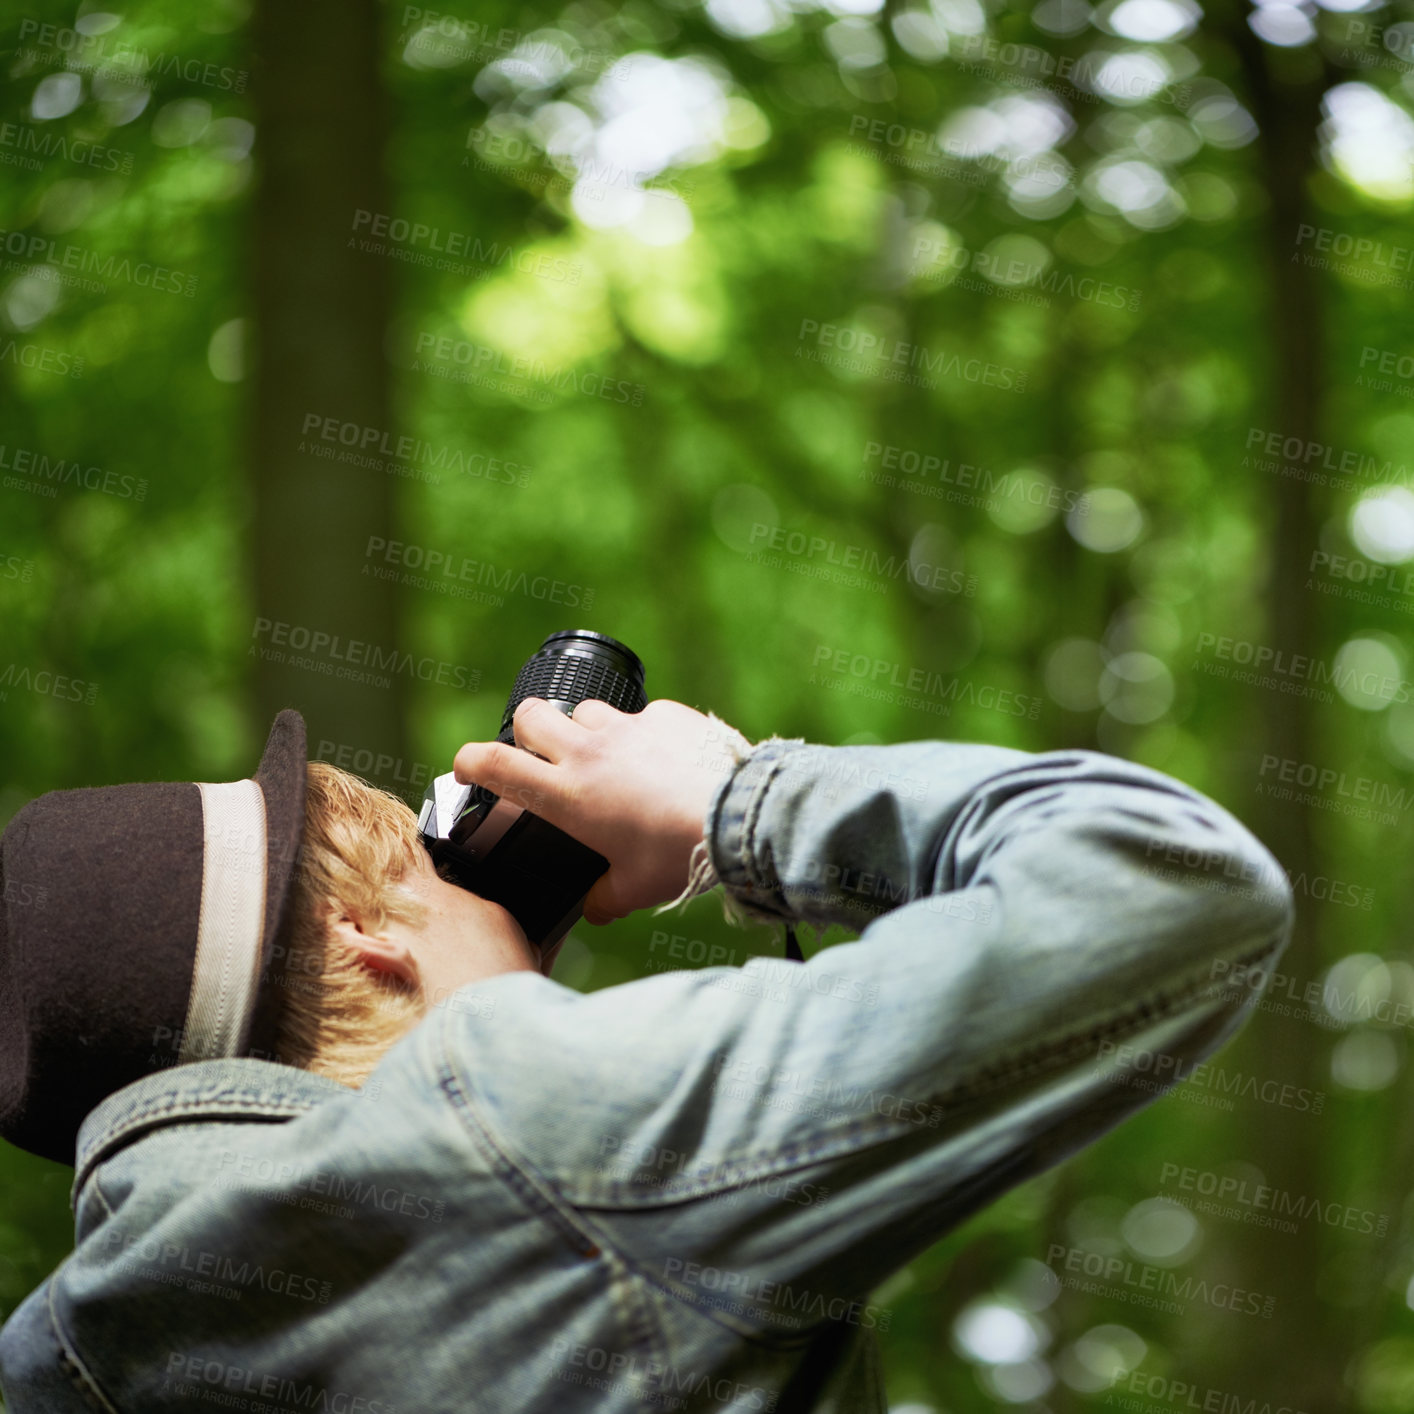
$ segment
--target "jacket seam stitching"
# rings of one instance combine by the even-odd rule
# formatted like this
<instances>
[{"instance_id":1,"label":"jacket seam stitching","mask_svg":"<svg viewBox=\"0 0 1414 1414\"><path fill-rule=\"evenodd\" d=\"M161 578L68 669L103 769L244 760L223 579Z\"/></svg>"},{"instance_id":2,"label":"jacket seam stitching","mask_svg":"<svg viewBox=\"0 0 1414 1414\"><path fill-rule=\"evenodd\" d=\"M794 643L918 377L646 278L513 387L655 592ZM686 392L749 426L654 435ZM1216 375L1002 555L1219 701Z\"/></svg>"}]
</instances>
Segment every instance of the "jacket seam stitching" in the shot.
<instances>
[{"instance_id":1,"label":"jacket seam stitching","mask_svg":"<svg viewBox=\"0 0 1414 1414\"><path fill-rule=\"evenodd\" d=\"M610 1280L610 1301L622 1311L622 1319L632 1345L643 1345L651 1366L655 1359L660 1369L670 1368L668 1337L649 1301L646 1285L631 1262L619 1254L617 1248L611 1245L602 1249ZM652 1408L652 1396L646 1394L637 1401L643 1408Z\"/></svg>"},{"instance_id":2,"label":"jacket seam stitching","mask_svg":"<svg viewBox=\"0 0 1414 1414\"><path fill-rule=\"evenodd\" d=\"M751 1328L743 1328L710 1311L701 1310L647 1272L633 1255L587 1217L586 1207L565 1195L557 1182L528 1162L517 1161L499 1140L492 1124L481 1113L473 1088L462 1083L445 1049L438 1073L439 1086L470 1131L491 1150L495 1175L538 1217L570 1238L579 1255L602 1262L612 1300L616 1266L629 1278L658 1291L739 1338L760 1339Z\"/></svg>"},{"instance_id":3,"label":"jacket seam stitching","mask_svg":"<svg viewBox=\"0 0 1414 1414\"><path fill-rule=\"evenodd\" d=\"M499 1140L492 1127L481 1114L472 1090L464 1084L448 1057L444 1056L438 1072L438 1086L469 1130L489 1148L493 1157L492 1168L498 1178L532 1212L567 1238L579 1256L589 1258L602 1257L606 1249L615 1253L617 1249L601 1240L600 1234L577 1222L562 1209L563 1197L555 1184L528 1164L517 1161Z\"/></svg>"},{"instance_id":4,"label":"jacket seam stitching","mask_svg":"<svg viewBox=\"0 0 1414 1414\"><path fill-rule=\"evenodd\" d=\"M111 1125L85 1147L76 1168L72 1193L76 1196L92 1171L117 1147L121 1146L137 1130L164 1124L176 1118L209 1117L214 1122L226 1114L257 1114L272 1119L292 1119L310 1111L315 1102L223 1099L215 1092L210 1095L187 1096L147 1105Z\"/></svg>"},{"instance_id":5,"label":"jacket seam stitching","mask_svg":"<svg viewBox=\"0 0 1414 1414\"><path fill-rule=\"evenodd\" d=\"M770 892L765 882L764 871L757 868L757 840L761 814L770 785L781 770L785 757L777 756L770 764L761 782L748 801L743 827L742 842L742 854L744 870L754 889Z\"/></svg>"},{"instance_id":6,"label":"jacket seam stitching","mask_svg":"<svg viewBox=\"0 0 1414 1414\"><path fill-rule=\"evenodd\" d=\"M652 1288L692 1315L730 1333L733 1337L755 1344L772 1353L788 1352L808 1345L812 1337L808 1333L818 1322L806 1327L777 1331L761 1322L752 1322L729 1311L705 1305L700 1305L692 1295L679 1290L651 1272L632 1256L624 1256L622 1260L639 1281Z\"/></svg>"},{"instance_id":7,"label":"jacket seam stitching","mask_svg":"<svg viewBox=\"0 0 1414 1414\"><path fill-rule=\"evenodd\" d=\"M93 1191L106 1217L111 1218L116 1217L116 1211L107 1199L102 1190L96 1169L90 1176Z\"/></svg>"},{"instance_id":8,"label":"jacket seam stitching","mask_svg":"<svg viewBox=\"0 0 1414 1414\"><path fill-rule=\"evenodd\" d=\"M116 1406L110 1401L67 1338L54 1308L54 1285L51 1278L47 1288L45 1303L55 1341L59 1348L59 1363L70 1382L77 1390L87 1406L104 1414L118 1414Z\"/></svg>"},{"instance_id":9,"label":"jacket seam stitching","mask_svg":"<svg viewBox=\"0 0 1414 1414\"><path fill-rule=\"evenodd\" d=\"M755 907L766 910L778 917L793 917L792 911L772 860L771 873L776 876L776 884L770 883L758 859L760 822L770 788L789 762L793 752L780 752L769 758L762 778L753 789L744 807L739 850L739 864L749 893L758 896L749 900Z\"/></svg>"}]
</instances>

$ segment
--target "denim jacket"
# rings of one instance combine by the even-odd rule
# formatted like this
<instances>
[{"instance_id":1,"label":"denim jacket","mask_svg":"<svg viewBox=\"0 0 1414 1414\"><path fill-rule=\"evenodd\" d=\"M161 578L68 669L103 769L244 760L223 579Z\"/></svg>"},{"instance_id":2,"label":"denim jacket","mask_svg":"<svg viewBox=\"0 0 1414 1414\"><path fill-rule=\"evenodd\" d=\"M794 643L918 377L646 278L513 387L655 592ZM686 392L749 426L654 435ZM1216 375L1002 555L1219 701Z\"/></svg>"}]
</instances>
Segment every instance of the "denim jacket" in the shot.
<instances>
[{"instance_id":1,"label":"denim jacket","mask_svg":"<svg viewBox=\"0 0 1414 1414\"><path fill-rule=\"evenodd\" d=\"M1082 750L1041 754L938 742L830 748L772 738L737 764L714 796L706 824L707 852L733 905L757 918L847 927L861 936L799 963L770 959L657 974L585 995L526 971L463 987L388 1052L360 1091L269 1060L213 1060L153 1074L114 1093L85 1119L75 1155L76 1250L12 1313L0 1336L0 1378L9 1414L246 1410L277 1414L618 1414L629 1411L884 1411L877 1337L888 1321L869 1293L982 1205L1098 1137L1196 1066L1238 1029L1257 993L1229 981L1245 963L1271 963L1290 931L1291 893L1273 858L1228 814L1187 787L1145 768Z\"/></svg>"}]
</instances>

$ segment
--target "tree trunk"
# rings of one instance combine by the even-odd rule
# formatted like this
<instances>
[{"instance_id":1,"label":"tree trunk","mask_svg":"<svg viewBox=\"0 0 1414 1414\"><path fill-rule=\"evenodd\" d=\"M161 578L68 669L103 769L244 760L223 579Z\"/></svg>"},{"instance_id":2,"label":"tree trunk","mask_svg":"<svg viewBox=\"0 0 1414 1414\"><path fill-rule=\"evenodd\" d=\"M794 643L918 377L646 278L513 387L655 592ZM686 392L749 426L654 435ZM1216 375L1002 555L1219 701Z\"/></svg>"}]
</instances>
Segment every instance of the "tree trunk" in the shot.
<instances>
[{"instance_id":1,"label":"tree trunk","mask_svg":"<svg viewBox=\"0 0 1414 1414\"><path fill-rule=\"evenodd\" d=\"M1261 173L1268 199L1259 241L1268 274L1269 398L1253 411L1253 422L1305 443L1321 439L1324 349L1323 314L1317 273L1295 258L1297 226L1309 219L1306 181L1315 168L1317 133L1325 77L1319 66L1261 44L1245 23L1245 14L1231 13L1229 35L1241 57L1249 101L1260 130ZM1315 1409L1338 1409L1348 1398L1340 1380L1345 1358L1323 1290L1327 1237L1317 1222L1302 1222L1290 1236L1254 1232L1242 1246L1242 1275L1249 1288L1278 1298L1270 1329L1249 1333L1263 1351L1241 1338L1221 1343L1223 1370L1211 1372L1213 1385L1279 1405ZM1305 563L1318 539L1319 524L1310 481L1255 469L1248 472L1260 499L1270 505L1265 618L1268 644L1283 655L1317 658L1328 638L1317 633L1320 614L1305 587ZM1264 1106L1239 1157L1259 1165L1272 1186L1332 1201L1327 1121L1296 1109ZM1239 1065L1280 1081L1317 1091L1329 1089L1328 1043L1313 1043L1311 1026L1294 1021L1265 1025L1259 1016L1260 1049L1249 1038ZM1314 706L1300 697L1254 687L1252 706L1262 752L1305 763L1321 759L1314 740ZM1308 811L1265 801L1255 827L1291 876L1311 878L1324 872ZM1302 980L1319 977L1322 966L1312 899L1298 893L1295 931L1279 970ZM1263 1371L1264 1389L1248 1390L1255 1370Z\"/></svg>"},{"instance_id":2,"label":"tree trunk","mask_svg":"<svg viewBox=\"0 0 1414 1414\"><path fill-rule=\"evenodd\" d=\"M385 337L391 307L393 261L358 248L371 223L356 213L390 213L384 159L388 127L381 78L384 49L380 7L371 0L310 0L295 7L257 0L253 20L258 183L254 205L254 418L251 469L256 615L251 641L258 708L266 723L284 705L301 707L309 724L311 756L324 743L402 756L403 678L397 671L377 675L392 687L351 683L347 670L368 671L363 645L399 651L396 586L363 572L369 537L391 538L396 478L383 469L337 459L361 451L369 428L392 443ZM320 433L358 428L358 446Z\"/></svg>"}]
</instances>

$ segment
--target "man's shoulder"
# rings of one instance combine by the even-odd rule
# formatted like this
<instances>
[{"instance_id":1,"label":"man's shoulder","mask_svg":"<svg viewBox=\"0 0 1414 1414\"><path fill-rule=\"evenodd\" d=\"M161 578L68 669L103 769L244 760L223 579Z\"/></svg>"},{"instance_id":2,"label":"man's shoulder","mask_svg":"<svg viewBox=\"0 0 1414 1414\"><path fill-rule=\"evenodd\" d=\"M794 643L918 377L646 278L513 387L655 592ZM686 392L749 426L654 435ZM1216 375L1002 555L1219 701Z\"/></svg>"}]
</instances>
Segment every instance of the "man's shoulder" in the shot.
<instances>
[{"instance_id":1,"label":"man's shoulder","mask_svg":"<svg viewBox=\"0 0 1414 1414\"><path fill-rule=\"evenodd\" d=\"M260 1059L242 1058L198 1062L160 1071L133 1082L110 1095L85 1118L77 1137L74 1191L80 1193L92 1171L119 1150L158 1130L181 1124L247 1120L267 1123L299 1117L334 1097L360 1093L326 1077L305 1070Z\"/></svg>"},{"instance_id":2,"label":"man's shoulder","mask_svg":"<svg viewBox=\"0 0 1414 1414\"><path fill-rule=\"evenodd\" d=\"M416 1225L397 1239L404 1244L440 1223L447 1197L476 1178L474 1154L457 1142L457 1124L410 1036L392 1050L359 1089L296 1068L250 1059L197 1063L126 1086L89 1115L81 1132L75 1175L76 1249L62 1278L71 1286L81 1270L92 1289L150 1290L149 1283L212 1292L231 1301L252 1301L257 1290L291 1294L298 1253L319 1259L293 1286L314 1294L335 1275L334 1247L357 1266L358 1247L377 1220L392 1228L409 1219Z\"/></svg>"},{"instance_id":3,"label":"man's shoulder","mask_svg":"<svg viewBox=\"0 0 1414 1414\"><path fill-rule=\"evenodd\" d=\"M253 1060L200 1063L126 1087L88 1117L79 1156L76 1247L0 1341L0 1366L11 1375L14 1344L52 1332L42 1369L84 1367L118 1410L186 1409L221 1389L295 1408L354 1408L390 1414L396 1401L390 1351L412 1349L409 1329L422 1307L437 1307L432 1326L486 1298L480 1263L512 1260L500 1235L512 1229L518 1196L476 1153L436 1085L434 1036L420 1028L392 1049L361 1088L353 1089L295 1069ZM295 1367L336 1372L334 1384L289 1382ZM437 1274L428 1286L418 1287L421 1272Z\"/></svg>"},{"instance_id":4,"label":"man's shoulder","mask_svg":"<svg viewBox=\"0 0 1414 1414\"><path fill-rule=\"evenodd\" d=\"M179 1212L200 1214L207 1225L249 1220L255 1208L339 1190L388 1170L430 1186L452 1117L436 1084L430 1039L418 1030L392 1048L362 1085L356 1088L307 1070L250 1057L194 1063L149 1076L117 1091L87 1116L79 1133L72 1198L80 1243L101 1226L139 1233Z\"/></svg>"}]
</instances>

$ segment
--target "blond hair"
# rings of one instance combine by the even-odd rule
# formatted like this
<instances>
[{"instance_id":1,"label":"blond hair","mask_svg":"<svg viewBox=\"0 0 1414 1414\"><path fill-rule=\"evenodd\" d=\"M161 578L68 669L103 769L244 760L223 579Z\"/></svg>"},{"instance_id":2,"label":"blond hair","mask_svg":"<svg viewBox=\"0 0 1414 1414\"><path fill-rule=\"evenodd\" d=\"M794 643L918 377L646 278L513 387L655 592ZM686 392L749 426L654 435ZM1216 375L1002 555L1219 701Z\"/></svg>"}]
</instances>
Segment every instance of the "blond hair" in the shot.
<instances>
[{"instance_id":1,"label":"blond hair","mask_svg":"<svg viewBox=\"0 0 1414 1414\"><path fill-rule=\"evenodd\" d=\"M292 885L287 945L270 982L281 989L281 1013L275 1045L277 1059L351 1085L360 1086L386 1050L422 1019L427 1007L420 989L389 973L372 968L331 929L330 904L357 917L366 931L377 932L390 920L417 926L425 915L425 905L403 880L423 852L412 811L403 801L326 762L308 762L304 838Z\"/></svg>"}]
</instances>

